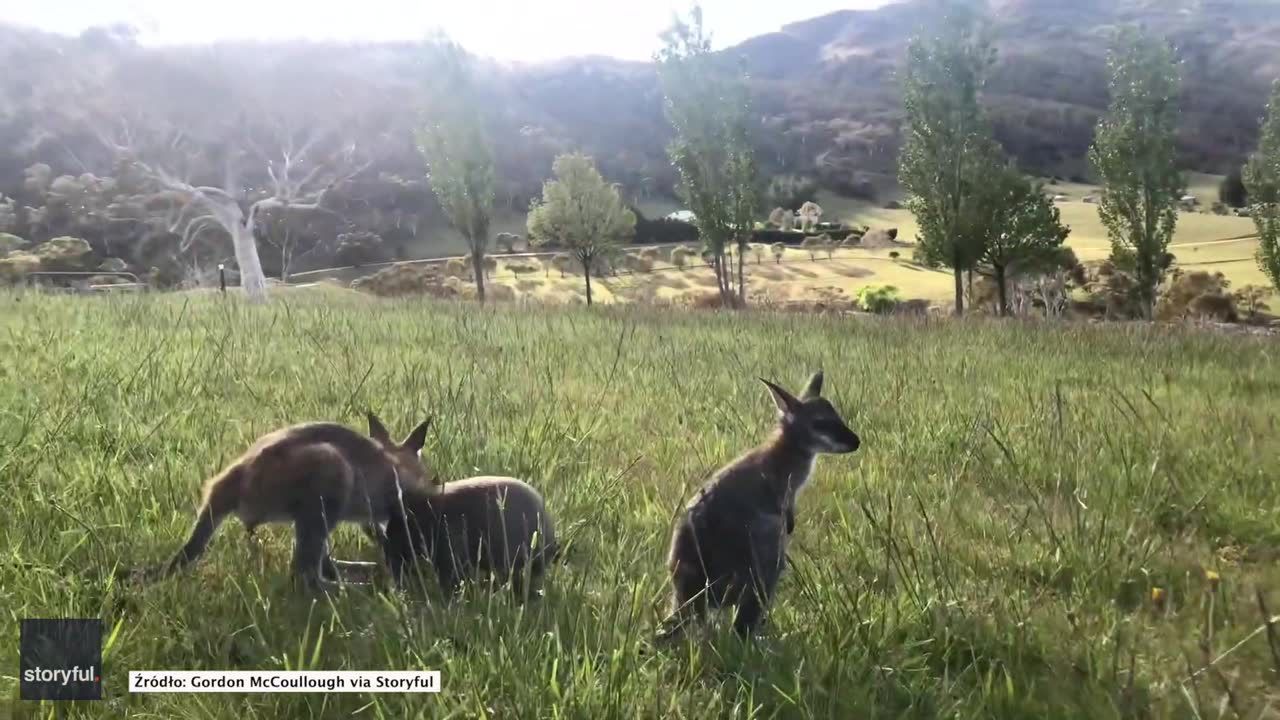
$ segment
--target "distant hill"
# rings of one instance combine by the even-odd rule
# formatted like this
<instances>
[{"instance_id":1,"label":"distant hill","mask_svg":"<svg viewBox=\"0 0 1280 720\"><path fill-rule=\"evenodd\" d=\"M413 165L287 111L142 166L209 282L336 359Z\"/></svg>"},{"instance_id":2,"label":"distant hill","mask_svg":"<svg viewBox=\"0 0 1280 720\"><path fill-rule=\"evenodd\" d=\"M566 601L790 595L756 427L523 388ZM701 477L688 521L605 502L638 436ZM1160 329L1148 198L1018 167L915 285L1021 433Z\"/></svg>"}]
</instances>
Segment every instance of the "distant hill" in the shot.
<instances>
[{"instance_id":1,"label":"distant hill","mask_svg":"<svg viewBox=\"0 0 1280 720\"><path fill-rule=\"evenodd\" d=\"M139 48L126 36L98 29L73 39L5 26L0 29L0 192L21 195L23 168L40 160L60 172L106 171L110 157L102 142L103 129L118 135L124 118L138 137L148 126L184 127L188 142L203 147L206 160L236 144L249 116L265 108L295 127L328 126L373 154L373 171L421 175L410 139L422 70L411 45L229 44L208 48ZM1082 159L1106 100L1104 56L1109 35L1119 24L1139 23L1173 41L1184 64L1185 85L1182 148L1187 168L1219 173L1239 163L1253 145L1267 86L1280 72L1280 3L1262 0L991 0L1000 57L987 95L998 137L1029 169L1066 176L1086 173ZM910 0L869 11L843 11L791 24L727 50L743 56L751 73L760 120L757 136L764 170L817 175L828 188L856 194L894 173L901 116L897 76L908 39L930 13L931 0ZM675 179L664 152L669 134L652 65L593 57L536 65L485 64L484 76L495 116L492 130L504 178L503 201L518 210L538 188L557 152L579 148L595 155L605 175L623 184L636 199L669 195ZM212 177L221 171L211 163L203 170Z\"/></svg>"}]
</instances>

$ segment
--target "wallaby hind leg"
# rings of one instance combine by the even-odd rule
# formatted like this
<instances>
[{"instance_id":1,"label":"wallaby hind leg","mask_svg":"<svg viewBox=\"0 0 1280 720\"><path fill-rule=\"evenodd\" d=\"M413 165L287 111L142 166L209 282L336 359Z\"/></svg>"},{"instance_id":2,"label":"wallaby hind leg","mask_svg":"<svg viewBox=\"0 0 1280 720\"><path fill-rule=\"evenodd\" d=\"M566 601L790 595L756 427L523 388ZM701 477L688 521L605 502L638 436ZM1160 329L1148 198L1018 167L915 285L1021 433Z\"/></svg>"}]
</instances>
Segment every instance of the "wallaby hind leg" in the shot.
<instances>
[{"instance_id":1,"label":"wallaby hind leg","mask_svg":"<svg viewBox=\"0 0 1280 720\"><path fill-rule=\"evenodd\" d=\"M706 575L694 568L678 567L672 577L672 597L670 614L662 623L662 629L657 636L657 640L669 640L679 636L690 623L702 620L707 615L710 603L709 593L711 589L708 585Z\"/></svg>"},{"instance_id":2,"label":"wallaby hind leg","mask_svg":"<svg viewBox=\"0 0 1280 720\"><path fill-rule=\"evenodd\" d=\"M741 636L748 637L760 626L771 603L785 560L783 541L784 524L776 522L758 522L751 528L749 541L750 569L735 579L736 609L733 630Z\"/></svg>"},{"instance_id":3,"label":"wallaby hind leg","mask_svg":"<svg viewBox=\"0 0 1280 720\"><path fill-rule=\"evenodd\" d=\"M327 568L336 575L336 570L330 557L328 538L340 520L343 508L341 499L318 497L307 502L295 513L295 544L293 558L293 570L296 576L309 589L318 590L337 583L323 578Z\"/></svg>"}]
</instances>

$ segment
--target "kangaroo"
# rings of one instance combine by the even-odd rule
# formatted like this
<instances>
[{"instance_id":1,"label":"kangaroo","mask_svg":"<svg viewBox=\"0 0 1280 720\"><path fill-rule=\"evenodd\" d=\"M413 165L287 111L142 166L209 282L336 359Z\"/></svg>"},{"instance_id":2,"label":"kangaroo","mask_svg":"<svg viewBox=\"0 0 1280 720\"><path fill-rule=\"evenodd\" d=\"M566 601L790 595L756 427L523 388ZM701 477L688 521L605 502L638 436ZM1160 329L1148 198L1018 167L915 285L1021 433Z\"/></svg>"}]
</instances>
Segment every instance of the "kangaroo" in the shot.
<instances>
[{"instance_id":1,"label":"kangaroo","mask_svg":"<svg viewBox=\"0 0 1280 720\"><path fill-rule=\"evenodd\" d=\"M312 590L336 584L338 565L353 567L373 564L334 561L328 553L328 535L342 521L363 523L366 534L378 542L403 490L427 484L427 472L420 455L432 419L425 420L400 443L394 442L382 422L370 411L368 437L339 424L317 422L291 426L262 436L236 461L205 483L202 503L188 541L160 572L162 576L171 575L196 561L206 549L221 522L230 514L239 516L251 538L259 525L275 522L293 522L295 530L293 572Z\"/></svg>"},{"instance_id":2,"label":"kangaroo","mask_svg":"<svg viewBox=\"0 0 1280 720\"><path fill-rule=\"evenodd\" d=\"M736 606L733 630L741 636L751 636L766 614L785 563L787 542L795 524L795 497L808 481L819 453L840 454L856 452L861 442L828 400L822 398L823 372L813 373L799 399L772 382L763 380L778 410L778 426L765 442L718 470L686 506L674 530L667 560L673 589L671 612L657 638L662 641L676 637L690 620L703 618L709 609Z\"/></svg>"},{"instance_id":3,"label":"kangaroo","mask_svg":"<svg viewBox=\"0 0 1280 720\"><path fill-rule=\"evenodd\" d=\"M401 508L392 510L383 541L384 555L389 573L396 584L404 584L406 572L414 568L421 559L431 563L442 589L452 596L461 589L463 581L485 572L502 583L509 582L518 596L523 595L525 569L531 580L538 580L548 564L558 556L559 549L551 517L540 494L525 482L511 477L481 476L449 483L440 488L406 488Z\"/></svg>"}]
</instances>

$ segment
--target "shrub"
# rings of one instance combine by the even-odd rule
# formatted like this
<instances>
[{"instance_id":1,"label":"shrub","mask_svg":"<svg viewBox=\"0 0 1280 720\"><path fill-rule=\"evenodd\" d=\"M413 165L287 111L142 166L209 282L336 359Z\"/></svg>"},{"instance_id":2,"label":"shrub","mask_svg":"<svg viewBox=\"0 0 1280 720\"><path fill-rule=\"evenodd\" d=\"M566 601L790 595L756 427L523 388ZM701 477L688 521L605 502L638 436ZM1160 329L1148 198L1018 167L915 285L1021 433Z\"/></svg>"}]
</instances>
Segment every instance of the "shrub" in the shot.
<instances>
[{"instance_id":1,"label":"shrub","mask_svg":"<svg viewBox=\"0 0 1280 720\"><path fill-rule=\"evenodd\" d=\"M10 252L21 250L27 247L29 243L19 236L4 232L0 232L0 258Z\"/></svg>"},{"instance_id":2,"label":"shrub","mask_svg":"<svg viewBox=\"0 0 1280 720\"><path fill-rule=\"evenodd\" d=\"M1189 318L1212 319L1221 322L1237 322L1239 318L1234 297L1228 293L1229 283L1221 272L1194 271L1188 272L1175 268L1156 305L1156 319L1167 321Z\"/></svg>"},{"instance_id":3,"label":"shrub","mask_svg":"<svg viewBox=\"0 0 1280 720\"><path fill-rule=\"evenodd\" d=\"M40 269L46 271L90 271L96 267L97 263L93 262L91 246L85 240L75 237L63 236L54 238L33 248L30 252L40 260Z\"/></svg>"},{"instance_id":4,"label":"shrub","mask_svg":"<svg viewBox=\"0 0 1280 720\"><path fill-rule=\"evenodd\" d=\"M1110 317L1121 318L1132 318L1140 316L1141 310L1137 290L1137 284L1133 276L1116 265L1112 260L1108 259L1089 268L1086 272L1086 282L1084 286L1089 296L1089 306Z\"/></svg>"},{"instance_id":5,"label":"shrub","mask_svg":"<svg viewBox=\"0 0 1280 720\"><path fill-rule=\"evenodd\" d=\"M641 250L639 256L650 262L650 264L658 262L661 258L661 253L659 249L650 247Z\"/></svg>"},{"instance_id":6,"label":"shrub","mask_svg":"<svg viewBox=\"0 0 1280 720\"><path fill-rule=\"evenodd\" d=\"M891 259L896 260L900 258L900 254L897 250L889 252L889 256Z\"/></svg>"},{"instance_id":7,"label":"shrub","mask_svg":"<svg viewBox=\"0 0 1280 720\"><path fill-rule=\"evenodd\" d=\"M386 261L386 251L384 247L383 240L378 234L365 231L357 231L338 235L334 259L340 265L357 267L368 264Z\"/></svg>"},{"instance_id":8,"label":"shrub","mask_svg":"<svg viewBox=\"0 0 1280 720\"><path fill-rule=\"evenodd\" d=\"M516 249L516 244L521 240L520 236L510 233L502 232L495 235L495 243L508 254L514 253Z\"/></svg>"},{"instance_id":9,"label":"shrub","mask_svg":"<svg viewBox=\"0 0 1280 720\"><path fill-rule=\"evenodd\" d=\"M482 267L487 277L493 273L497 268L497 263L496 259L490 256L485 256L482 260Z\"/></svg>"},{"instance_id":10,"label":"shrub","mask_svg":"<svg viewBox=\"0 0 1280 720\"><path fill-rule=\"evenodd\" d=\"M557 254L550 259L551 266L559 270L561 279L565 277L567 272L575 271L573 257L566 254Z\"/></svg>"},{"instance_id":11,"label":"shrub","mask_svg":"<svg viewBox=\"0 0 1280 720\"><path fill-rule=\"evenodd\" d=\"M447 276L462 278L468 276L470 268L468 262L463 258L449 258L444 265L444 271Z\"/></svg>"},{"instance_id":12,"label":"shrub","mask_svg":"<svg viewBox=\"0 0 1280 720\"><path fill-rule=\"evenodd\" d=\"M1238 308L1243 311L1248 319L1254 319L1271 309L1265 301L1274 291L1270 286L1247 285L1234 292L1234 299Z\"/></svg>"},{"instance_id":13,"label":"shrub","mask_svg":"<svg viewBox=\"0 0 1280 720\"><path fill-rule=\"evenodd\" d=\"M1222 201L1217 201L1212 204L1211 209L1212 213L1216 215L1228 215L1228 207Z\"/></svg>"},{"instance_id":14,"label":"shrub","mask_svg":"<svg viewBox=\"0 0 1280 720\"><path fill-rule=\"evenodd\" d=\"M456 292L448 287L448 281L462 283L458 278L445 278L440 275L438 267L431 265L395 265L353 281L351 288L385 297L420 295L429 295L435 297L456 297Z\"/></svg>"},{"instance_id":15,"label":"shrub","mask_svg":"<svg viewBox=\"0 0 1280 720\"><path fill-rule=\"evenodd\" d=\"M821 249L826 252L828 259L832 259L836 245L829 234L823 233L819 238Z\"/></svg>"},{"instance_id":16,"label":"shrub","mask_svg":"<svg viewBox=\"0 0 1280 720\"><path fill-rule=\"evenodd\" d=\"M629 253L623 256L622 261L623 267L633 274L638 273L643 273L651 271L653 263L649 260L639 255Z\"/></svg>"},{"instance_id":17,"label":"shrub","mask_svg":"<svg viewBox=\"0 0 1280 720\"><path fill-rule=\"evenodd\" d=\"M810 236L805 238L800 247L808 252L812 261L816 261L816 254L823 249L824 242L819 236Z\"/></svg>"},{"instance_id":18,"label":"shrub","mask_svg":"<svg viewBox=\"0 0 1280 720\"><path fill-rule=\"evenodd\" d=\"M781 242L775 242L770 247L771 252L775 260L775 264L779 264L786 251L786 244Z\"/></svg>"},{"instance_id":19,"label":"shrub","mask_svg":"<svg viewBox=\"0 0 1280 720\"><path fill-rule=\"evenodd\" d=\"M856 294L857 303L866 311L878 314L882 314L892 312L900 302L900 298L897 288L890 285L874 284L860 288Z\"/></svg>"},{"instance_id":20,"label":"shrub","mask_svg":"<svg viewBox=\"0 0 1280 720\"><path fill-rule=\"evenodd\" d=\"M532 273L540 269L539 265L532 262L526 262L512 261L505 263L504 267L518 278L521 273Z\"/></svg>"},{"instance_id":21,"label":"shrub","mask_svg":"<svg viewBox=\"0 0 1280 720\"><path fill-rule=\"evenodd\" d=\"M682 270L686 267L691 257L695 257L698 254L693 249L682 245L672 249L671 254L671 261L673 265Z\"/></svg>"}]
</instances>

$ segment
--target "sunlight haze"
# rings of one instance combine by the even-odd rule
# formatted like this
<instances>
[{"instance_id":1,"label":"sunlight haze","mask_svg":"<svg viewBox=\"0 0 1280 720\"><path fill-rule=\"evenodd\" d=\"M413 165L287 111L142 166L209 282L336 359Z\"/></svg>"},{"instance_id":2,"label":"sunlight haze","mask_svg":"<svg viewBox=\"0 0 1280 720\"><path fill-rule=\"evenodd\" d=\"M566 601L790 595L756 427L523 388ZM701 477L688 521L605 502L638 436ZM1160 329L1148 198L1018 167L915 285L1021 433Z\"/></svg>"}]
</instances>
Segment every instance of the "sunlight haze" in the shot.
<instances>
[{"instance_id":1,"label":"sunlight haze","mask_svg":"<svg viewBox=\"0 0 1280 720\"><path fill-rule=\"evenodd\" d=\"M578 55L606 55L628 59L649 59L658 45L657 34L668 25L674 12L688 10L689 3L661 0L654 2L579 0L545 0L537 3L490 0L447 2L400 0L368 0L325 7L311 0L223 0L217 3L174 3L167 0L63 0L57 3L20 0L0 6L0 21L74 35L91 26L127 23L137 27L143 44L199 44L222 40L316 39L370 41L414 40L439 26L474 53L503 60L538 61ZM706 0L701 4L716 47L725 47L758 35L778 30L782 25L843 9L876 7L885 0L796 0L787 3L739 2L732 0Z\"/></svg>"}]
</instances>

